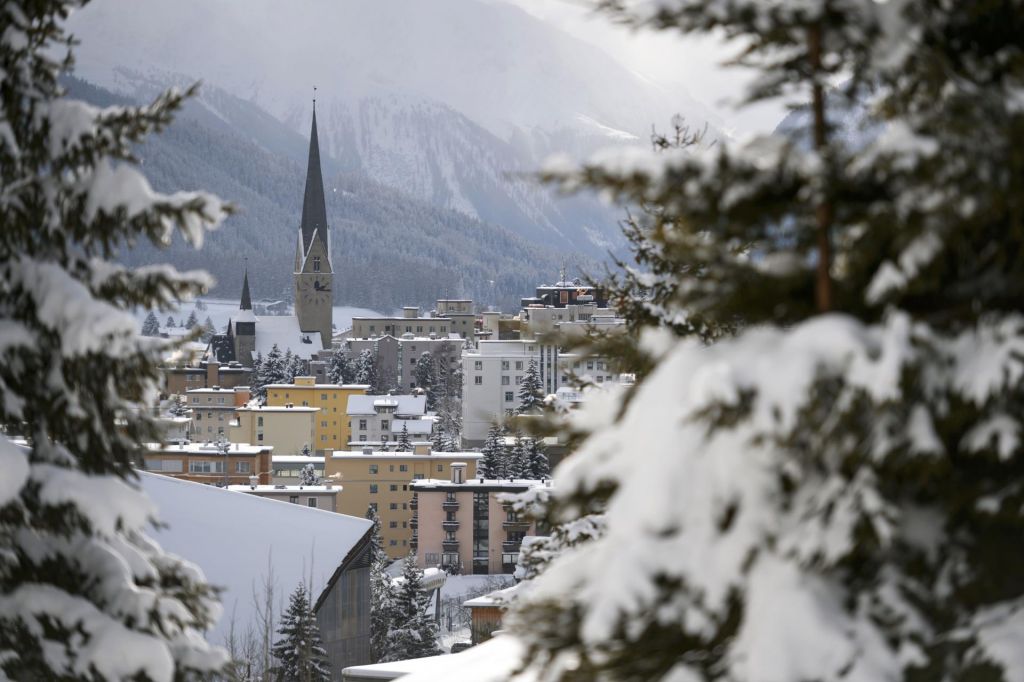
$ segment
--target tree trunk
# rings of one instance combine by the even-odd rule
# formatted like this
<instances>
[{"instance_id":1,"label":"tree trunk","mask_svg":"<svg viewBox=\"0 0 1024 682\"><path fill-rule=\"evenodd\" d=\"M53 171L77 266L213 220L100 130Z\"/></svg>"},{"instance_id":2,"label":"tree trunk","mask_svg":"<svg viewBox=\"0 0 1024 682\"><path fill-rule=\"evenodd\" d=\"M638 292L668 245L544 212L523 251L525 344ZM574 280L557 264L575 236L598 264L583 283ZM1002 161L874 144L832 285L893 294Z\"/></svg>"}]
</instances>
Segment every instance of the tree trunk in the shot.
<instances>
[{"instance_id":1,"label":"tree trunk","mask_svg":"<svg viewBox=\"0 0 1024 682\"><path fill-rule=\"evenodd\" d=\"M833 207L826 183L815 211L817 231L818 260L815 285L815 298L818 311L822 313L830 311L833 306L833 285L830 272L832 258L831 247L831 229L833 221ZM821 50L823 29L821 23L816 23L808 29L808 50L812 76L812 102L814 146L819 155L823 154L827 144L827 124L825 116L824 89L821 80Z\"/></svg>"}]
</instances>

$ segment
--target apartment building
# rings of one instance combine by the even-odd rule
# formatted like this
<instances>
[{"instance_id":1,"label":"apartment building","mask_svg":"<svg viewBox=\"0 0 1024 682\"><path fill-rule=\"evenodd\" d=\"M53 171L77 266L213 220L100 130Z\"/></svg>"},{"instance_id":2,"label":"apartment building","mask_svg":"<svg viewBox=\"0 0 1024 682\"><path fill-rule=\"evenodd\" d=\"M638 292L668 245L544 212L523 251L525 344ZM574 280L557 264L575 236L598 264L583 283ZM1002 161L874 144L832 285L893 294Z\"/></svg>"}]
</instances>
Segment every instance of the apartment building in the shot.
<instances>
[{"instance_id":1,"label":"apartment building","mask_svg":"<svg viewBox=\"0 0 1024 682\"><path fill-rule=\"evenodd\" d=\"M185 394L187 407L191 410L191 426L192 440L197 441L215 440L220 436L227 437L231 424L235 419L236 410L248 402L250 395L247 385L231 388L216 386L215 387L188 390Z\"/></svg>"},{"instance_id":2,"label":"apartment building","mask_svg":"<svg viewBox=\"0 0 1024 682\"><path fill-rule=\"evenodd\" d=\"M282 455L274 454L272 458L272 483L276 485L298 485L301 481L301 470L309 464L313 465L314 472L320 479L324 479L325 473L325 456Z\"/></svg>"},{"instance_id":3,"label":"apartment building","mask_svg":"<svg viewBox=\"0 0 1024 682\"><path fill-rule=\"evenodd\" d=\"M296 377L293 384L271 384L266 386L267 394L267 405L274 407L284 407L288 405L316 408L319 412L316 416L313 450L315 454L323 455L326 450L340 450L345 448L351 438L347 415L348 400L350 396L366 394L370 386L356 384L346 385L316 383L315 377Z\"/></svg>"},{"instance_id":4,"label":"apartment building","mask_svg":"<svg viewBox=\"0 0 1024 682\"><path fill-rule=\"evenodd\" d=\"M352 358L358 357L364 350L369 350L376 359L381 386L387 389L402 392L417 387L415 372L417 363L424 352L429 352L440 365L451 371L458 366L460 354L465 344L461 337L454 333L450 333L444 336L418 336L412 333L404 333L398 337L387 335L371 338L351 338L344 342L345 352Z\"/></svg>"},{"instance_id":5,"label":"apartment building","mask_svg":"<svg viewBox=\"0 0 1024 682\"><path fill-rule=\"evenodd\" d=\"M184 395L189 390L214 387L233 388L239 386L246 386L250 383L251 369L243 366L237 362L223 363L204 360L195 365L188 365L184 364L163 366L160 370L163 378L163 395Z\"/></svg>"},{"instance_id":6,"label":"apartment building","mask_svg":"<svg viewBox=\"0 0 1024 682\"><path fill-rule=\"evenodd\" d=\"M439 336L447 336L452 330L450 320L446 318L430 317L420 317L419 308L414 306L403 307L403 315L399 317L353 317L350 338L365 339L386 335L398 337L406 333L410 333L416 336L426 337L432 334Z\"/></svg>"},{"instance_id":7,"label":"apartment building","mask_svg":"<svg viewBox=\"0 0 1024 682\"><path fill-rule=\"evenodd\" d=\"M330 481L322 485L310 486L277 484L271 485L229 485L229 490L248 494L267 499L333 512L337 511L337 500L342 487L332 485Z\"/></svg>"},{"instance_id":8,"label":"apartment building","mask_svg":"<svg viewBox=\"0 0 1024 682\"><path fill-rule=\"evenodd\" d=\"M414 480L411 484L415 546L418 564L422 567L438 566L454 572L478 574L508 574L515 570L522 541L526 535L538 535L535 523L518 515L501 498L502 494L521 493L535 487L550 487L551 481L519 480L491 480L467 476L467 465L461 462L452 462L450 478Z\"/></svg>"},{"instance_id":9,"label":"apartment building","mask_svg":"<svg viewBox=\"0 0 1024 682\"><path fill-rule=\"evenodd\" d=\"M476 317L472 299L439 299L432 314L435 317L444 317L451 321L450 331L459 335L460 338L473 342L476 325Z\"/></svg>"},{"instance_id":10,"label":"apartment building","mask_svg":"<svg viewBox=\"0 0 1024 682\"><path fill-rule=\"evenodd\" d=\"M185 480L222 486L231 485L249 485L254 475L258 484L271 484L272 447L223 441L222 443L148 444L141 468L147 471Z\"/></svg>"},{"instance_id":11,"label":"apartment building","mask_svg":"<svg viewBox=\"0 0 1024 682\"><path fill-rule=\"evenodd\" d=\"M315 449L316 437L315 424L320 411L317 407L289 404L282 406L248 406L240 407L235 410L235 419L230 426L229 437L232 442L273 446L276 456L301 454L307 446L311 452Z\"/></svg>"},{"instance_id":12,"label":"apartment building","mask_svg":"<svg viewBox=\"0 0 1024 682\"><path fill-rule=\"evenodd\" d=\"M392 444L400 438L404 427L411 441L430 441L434 419L425 415L426 396L402 395L366 395L350 397L348 405L348 414L352 435L349 447L380 447Z\"/></svg>"},{"instance_id":13,"label":"apartment building","mask_svg":"<svg viewBox=\"0 0 1024 682\"><path fill-rule=\"evenodd\" d=\"M450 479L452 462L466 463L466 476L475 475L477 464L482 455L478 452L430 452L429 447L417 447L413 453L377 452L368 449L364 453L346 452L335 452L325 459L325 475L331 480L344 486L344 494L339 496L337 509L340 513L363 517L370 506L374 505L381 522L381 532L384 548L392 559L408 555L412 548L413 532L410 522L412 517L410 485L413 481L432 477Z\"/></svg>"}]
</instances>

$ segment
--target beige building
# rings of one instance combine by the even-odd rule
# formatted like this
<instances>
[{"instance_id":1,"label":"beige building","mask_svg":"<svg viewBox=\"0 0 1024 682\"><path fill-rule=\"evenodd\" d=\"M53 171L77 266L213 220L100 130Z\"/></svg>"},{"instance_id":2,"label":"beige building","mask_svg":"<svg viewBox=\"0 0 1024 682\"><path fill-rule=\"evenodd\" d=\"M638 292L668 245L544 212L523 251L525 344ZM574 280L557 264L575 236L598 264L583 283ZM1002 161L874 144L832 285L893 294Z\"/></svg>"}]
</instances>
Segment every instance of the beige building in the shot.
<instances>
[{"instance_id":1,"label":"beige building","mask_svg":"<svg viewBox=\"0 0 1024 682\"><path fill-rule=\"evenodd\" d=\"M404 307L402 317L353 317L349 338L356 339L367 339L387 335L398 337L409 332L415 336L426 336L433 334L439 337L447 336L452 330L450 320L446 318L430 317L419 317L419 307Z\"/></svg>"},{"instance_id":2,"label":"beige building","mask_svg":"<svg viewBox=\"0 0 1024 682\"><path fill-rule=\"evenodd\" d=\"M415 550L420 567L437 566L460 573L485 574L508 574L515 570L523 537L537 534L535 523L520 517L499 497L503 494L520 493L538 486L550 487L552 481L477 479L464 474L467 467L456 461L450 467L451 475L447 478L416 480L411 485L414 508L413 522L416 534Z\"/></svg>"},{"instance_id":3,"label":"beige building","mask_svg":"<svg viewBox=\"0 0 1024 682\"><path fill-rule=\"evenodd\" d=\"M315 448L315 421L320 411L315 407L286 405L281 406L241 407L235 410L236 419L232 422L229 435L232 442L273 446L275 455L300 455L305 447L309 447L311 453Z\"/></svg>"},{"instance_id":4,"label":"beige building","mask_svg":"<svg viewBox=\"0 0 1024 682\"><path fill-rule=\"evenodd\" d=\"M212 443L173 444L169 445L149 444L140 468L150 472L196 482L221 486L228 485L250 485L252 476L256 476L258 484L270 484L272 456L273 447L225 442L222 447Z\"/></svg>"},{"instance_id":5,"label":"beige building","mask_svg":"<svg viewBox=\"0 0 1024 682\"><path fill-rule=\"evenodd\" d=\"M330 485L329 481L326 485L311 486L289 485L230 485L229 490L253 495L264 498L332 512L338 511L336 502L342 487Z\"/></svg>"},{"instance_id":6,"label":"beige building","mask_svg":"<svg viewBox=\"0 0 1024 682\"><path fill-rule=\"evenodd\" d=\"M413 530L410 524L412 517L410 484L417 479L439 478L450 479L452 462L465 462L467 475L475 475L477 463L481 456L479 452L430 452L428 447L418 447L415 453L373 452L364 453L336 452L325 458L325 473L329 480L344 486L345 491L338 501L338 512L363 517L371 505L375 505L381 524L381 531L384 547L391 558L405 557L412 549Z\"/></svg>"},{"instance_id":7,"label":"beige building","mask_svg":"<svg viewBox=\"0 0 1024 682\"><path fill-rule=\"evenodd\" d=\"M191 425L192 441L214 441L222 434L227 439L231 424L235 419L235 411L247 403L250 396L247 386L228 388L216 386L210 388L194 389L186 392L186 405L191 411L192 427Z\"/></svg>"},{"instance_id":8,"label":"beige building","mask_svg":"<svg viewBox=\"0 0 1024 682\"><path fill-rule=\"evenodd\" d=\"M272 483L276 485L297 485L301 483L302 469L309 464L313 464L313 470L320 479L324 479L324 456L282 455L274 454L272 460L273 471L272 476Z\"/></svg>"}]
</instances>

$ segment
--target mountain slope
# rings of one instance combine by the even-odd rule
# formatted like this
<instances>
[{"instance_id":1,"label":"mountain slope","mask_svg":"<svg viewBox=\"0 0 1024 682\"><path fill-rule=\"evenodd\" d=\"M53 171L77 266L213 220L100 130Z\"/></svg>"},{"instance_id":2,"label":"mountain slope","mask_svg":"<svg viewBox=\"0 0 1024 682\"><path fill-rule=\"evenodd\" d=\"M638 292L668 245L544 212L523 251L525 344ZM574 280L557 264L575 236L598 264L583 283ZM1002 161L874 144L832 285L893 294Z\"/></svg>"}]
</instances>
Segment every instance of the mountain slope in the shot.
<instances>
[{"instance_id":1,"label":"mountain slope","mask_svg":"<svg viewBox=\"0 0 1024 682\"><path fill-rule=\"evenodd\" d=\"M328 218L331 224L336 303L386 310L405 304L428 305L441 296L467 296L486 304L512 305L538 282L557 274L559 255L534 247L505 229L412 198L353 171L341 171L335 161L324 157ZM281 154L265 149L228 127L201 101L193 101L163 134L152 137L137 153L153 186L164 191L203 187L237 204L241 210L207 239L202 250L194 251L177 242L164 251L145 245L123 255L125 262L136 264L169 260L181 268L204 268L219 280L214 295L236 297L247 261L255 298L291 298L291 268L303 188L307 140L250 104L234 102L246 116L268 127L262 138L279 140ZM83 81L69 80L70 94L98 105L123 104L128 100Z\"/></svg>"}]
</instances>

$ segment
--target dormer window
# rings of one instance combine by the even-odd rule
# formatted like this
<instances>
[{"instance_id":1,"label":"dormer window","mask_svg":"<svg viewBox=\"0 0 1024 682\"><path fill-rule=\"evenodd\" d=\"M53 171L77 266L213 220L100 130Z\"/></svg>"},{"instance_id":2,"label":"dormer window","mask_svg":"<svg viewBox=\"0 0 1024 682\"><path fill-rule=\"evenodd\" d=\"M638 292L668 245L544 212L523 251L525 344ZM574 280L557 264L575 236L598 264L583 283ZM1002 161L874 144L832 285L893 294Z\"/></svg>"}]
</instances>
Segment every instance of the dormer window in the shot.
<instances>
[{"instance_id":1,"label":"dormer window","mask_svg":"<svg viewBox=\"0 0 1024 682\"><path fill-rule=\"evenodd\" d=\"M313 266L313 272L320 272L321 268L321 260L319 256L313 256L312 262Z\"/></svg>"}]
</instances>

